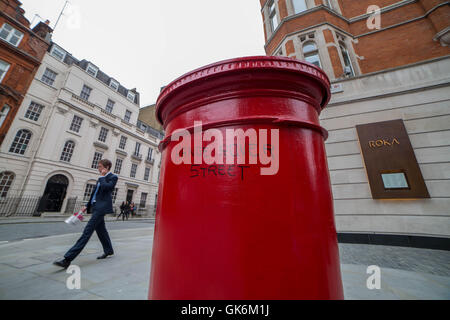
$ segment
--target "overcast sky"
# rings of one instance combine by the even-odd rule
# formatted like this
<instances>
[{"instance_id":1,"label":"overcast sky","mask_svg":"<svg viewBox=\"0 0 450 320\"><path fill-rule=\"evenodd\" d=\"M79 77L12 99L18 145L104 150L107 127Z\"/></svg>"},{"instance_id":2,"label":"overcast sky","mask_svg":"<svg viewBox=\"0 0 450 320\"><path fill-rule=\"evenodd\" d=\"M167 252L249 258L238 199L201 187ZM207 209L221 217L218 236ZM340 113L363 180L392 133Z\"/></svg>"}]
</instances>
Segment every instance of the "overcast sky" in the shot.
<instances>
[{"instance_id":1,"label":"overcast sky","mask_svg":"<svg viewBox=\"0 0 450 320\"><path fill-rule=\"evenodd\" d=\"M130 89L136 87L141 94L141 107L155 103L161 87L166 85L179 76L191 70L216 61L235 57L255 55L264 55L264 35L259 0L130 0L126 1L110 0L70 0L64 15L60 20L53 35L53 40L77 58L89 60L98 66L104 72L118 80L121 84ZM21 0L27 17L33 26L40 20L49 19L51 28L55 24L58 16L66 0ZM34 18L37 13L42 19Z\"/></svg>"}]
</instances>

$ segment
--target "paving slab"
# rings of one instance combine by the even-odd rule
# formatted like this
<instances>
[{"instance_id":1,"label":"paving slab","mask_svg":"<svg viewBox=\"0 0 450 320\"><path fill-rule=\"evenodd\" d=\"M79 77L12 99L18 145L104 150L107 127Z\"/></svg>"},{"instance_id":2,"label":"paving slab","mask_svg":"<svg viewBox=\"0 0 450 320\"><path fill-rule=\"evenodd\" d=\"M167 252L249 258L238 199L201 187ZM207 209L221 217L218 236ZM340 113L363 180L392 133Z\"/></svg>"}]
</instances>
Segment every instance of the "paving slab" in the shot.
<instances>
[{"instance_id":1,"label":"paving slab","mask_svg":"<svg viewBox=\"0 0 450 320\"><path fill-rule=\"evenodd\" d=\"M0 244L0 299L41 299L85 300L110 299L115 300L146 299L148 293L154 225L150 224L142 228L115 230L109 230L116 255L103 260L95 259L102 251L101 244L95 234L82 253L73 263L81 268L81 289L68 290L66 283L71 274L64 270L52 265L53 261L61 257L75 242L81 233L75 233ZM339 244L345 299L386 299L390 300L407 299L450 299L450 252L435 250L367 245ZM367 289L368 265L379 265L381 272L381 289Z\"/></svg>"}]
</instances>

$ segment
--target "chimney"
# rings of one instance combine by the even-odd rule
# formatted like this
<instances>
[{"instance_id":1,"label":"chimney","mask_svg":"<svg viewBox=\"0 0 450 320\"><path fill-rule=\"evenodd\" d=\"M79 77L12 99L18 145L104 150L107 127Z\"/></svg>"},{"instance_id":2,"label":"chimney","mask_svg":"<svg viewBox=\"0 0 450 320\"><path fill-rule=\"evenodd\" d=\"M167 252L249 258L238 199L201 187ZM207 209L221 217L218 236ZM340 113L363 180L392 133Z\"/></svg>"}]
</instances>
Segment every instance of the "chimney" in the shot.
<instances>
[{"instance_id":1,"label":"chimney","mask_svg":"<svg viewBox=\"0 0 450 320\"><path fill-rule=\"evenodd\" d=\"M42 38L47 40L48 39L50 38L47 36L53 32L53 29L49 26L50 22L49 20L46 20L44 24L44 22L40 22L31 30Z\"/></svg>"}]
</instances>

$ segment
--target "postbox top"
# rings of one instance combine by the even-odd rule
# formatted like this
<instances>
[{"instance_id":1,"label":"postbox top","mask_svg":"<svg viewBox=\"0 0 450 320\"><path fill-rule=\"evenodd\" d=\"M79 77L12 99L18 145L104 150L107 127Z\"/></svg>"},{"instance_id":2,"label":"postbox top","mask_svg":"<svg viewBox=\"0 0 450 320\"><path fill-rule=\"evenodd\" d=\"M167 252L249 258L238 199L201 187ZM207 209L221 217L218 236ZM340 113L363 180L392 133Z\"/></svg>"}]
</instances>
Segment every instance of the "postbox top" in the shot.
<instances>
[{"instance_id":1,"label":"postbox top","mask_svg":"<svg viewBox=\"0 0 450 320\"><path fill-rule=\"evenodd\" d=\"M166 105L178 105L193 101L185 101L191 99L199 99L199 97L208 97L219 93L220 90L226 90L228 83L230 86L230 90L239 90L239 83L246 83L246 85L242 85L242 89L248 88L248 83L254 83L253 87L257 88L262 82L267 83L271 82L279 86L280 78L285 79L285 83L290 83L298 85L307 83L308 86L320 90L309 90L321 93L313 98L318 99L319 112L327 105L331 97L330 86L330 80L324 71L318 67L310 63L292 58L276 56L251 56L231 59L221 61L198 68L179 77L167 85L161 92L157 100L156 107L156 113L158 121L165 126ZM177 99L173 99L177 96L184 96ZM216 87L212 84L216 82ZM290 86L291 91L294 86Z\"/></svg>"}]
</instances>

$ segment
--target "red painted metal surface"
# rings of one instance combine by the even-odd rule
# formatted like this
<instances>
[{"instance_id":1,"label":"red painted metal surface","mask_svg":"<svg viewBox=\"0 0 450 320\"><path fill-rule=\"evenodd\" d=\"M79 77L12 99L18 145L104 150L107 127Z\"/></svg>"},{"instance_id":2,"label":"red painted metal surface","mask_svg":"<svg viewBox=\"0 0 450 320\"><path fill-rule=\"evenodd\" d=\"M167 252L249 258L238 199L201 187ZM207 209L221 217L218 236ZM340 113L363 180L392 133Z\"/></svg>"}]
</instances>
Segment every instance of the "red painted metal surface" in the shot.
<instances>
[{"instance_id":1,"label":"red painted metal surface","mask_svg":"<svg viewBox=\"0 0 450 320\"><path fill-rule=\"evenodd\" d=\"M157 116L164 125L167 137L161 144L162 160L151 269L149 299L343 299L338 247L334 220L332 196L324 146L326 131L319 126L319 115L330 99L329 80L323 71L310 64L287 58L275 57L248 57L218 62L193 71L175 80L162 91L157 101ZM225 138L226 129L279 129L279 169L276 175L260 175L261 164L245 164L245 167L234 166L175 164L171 161L171 152L177 142L169 140L176 129L192 129L195 121L202 121L204 130L212 128L220 130Z\"/></svg>"}]
</instances>

